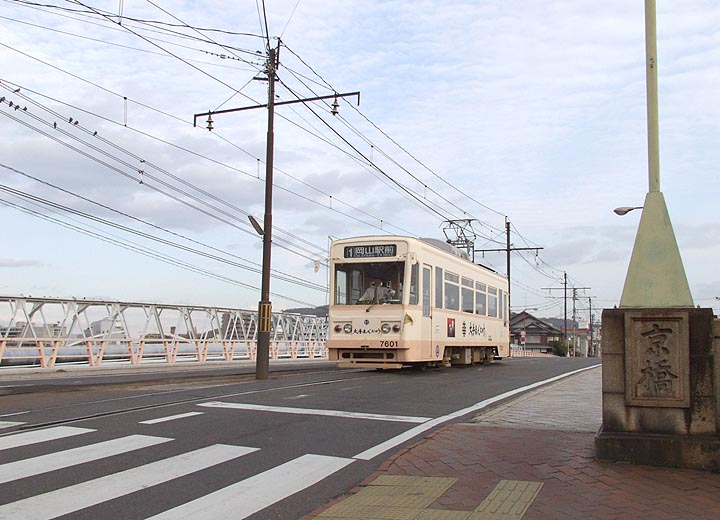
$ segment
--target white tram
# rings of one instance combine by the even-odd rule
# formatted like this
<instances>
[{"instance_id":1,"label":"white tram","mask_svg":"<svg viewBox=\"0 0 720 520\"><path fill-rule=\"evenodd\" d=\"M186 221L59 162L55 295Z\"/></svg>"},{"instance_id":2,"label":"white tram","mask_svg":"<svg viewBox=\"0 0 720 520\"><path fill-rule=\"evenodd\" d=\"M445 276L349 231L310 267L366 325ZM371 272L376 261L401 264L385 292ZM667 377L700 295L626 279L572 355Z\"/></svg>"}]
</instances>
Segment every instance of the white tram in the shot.
<instances>
[{"instance_id":1,"label":"white tram","mask_svg":"<svg viewBox=\"0 0 720 520\"><path fill-rule=\"evenodd\" d=\"M330 360L338 360L341 367L401 368L407 366L421 368L440 365L484 363L509 355L509 312L507 303L508 279L468 260L466 254L439 240L392 236L369 236L336 240L331 243L331 292L327 346Z\"/></svg>"}]
</instances>

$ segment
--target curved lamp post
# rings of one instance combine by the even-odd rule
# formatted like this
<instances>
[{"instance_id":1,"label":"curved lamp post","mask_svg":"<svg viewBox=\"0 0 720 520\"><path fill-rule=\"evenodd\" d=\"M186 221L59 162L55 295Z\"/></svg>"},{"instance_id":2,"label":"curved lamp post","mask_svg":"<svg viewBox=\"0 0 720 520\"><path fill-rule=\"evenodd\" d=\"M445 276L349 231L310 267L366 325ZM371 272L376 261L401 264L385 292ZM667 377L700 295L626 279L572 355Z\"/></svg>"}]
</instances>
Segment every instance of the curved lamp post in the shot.
<instances>
[{"instance_id":1,"label":"curved lamp post","mask_svg":"<svg viewBox=\"0 0 720 520\"><path fill-rule=\"evenodd\" d=\"M656 20L655 13L655 0L645 0L646 58L649 189L645 201L620 302L620 308L679 308L694 307L686 276L664 198L660 190L659 169L659 142L658 119ZM638 207L621 207L614 211L621 216Z\"/></svg>"}]
</instances>

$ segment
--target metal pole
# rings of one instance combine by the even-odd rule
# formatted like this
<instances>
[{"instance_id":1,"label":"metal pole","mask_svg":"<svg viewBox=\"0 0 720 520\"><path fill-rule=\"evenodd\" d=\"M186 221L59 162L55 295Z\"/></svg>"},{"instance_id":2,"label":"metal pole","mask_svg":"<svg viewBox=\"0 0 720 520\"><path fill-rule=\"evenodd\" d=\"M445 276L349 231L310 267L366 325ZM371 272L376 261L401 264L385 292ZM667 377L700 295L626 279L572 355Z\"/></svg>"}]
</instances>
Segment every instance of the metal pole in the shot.
<instances>
[{"instance_id":1,"label":"metal pole","mask_svg":"<svg viewBox=\"0 0 720 520\"><path fill-rule=\"evenodd\" d=\"M506 269L508 281L508 293L507 300L508 310L510 307L510 290L511 292L510 284L511 272L510 274L511 264L511 253L510 230L510 224L509 219L505 216L506 232Z\"/></svg>"},{"instance_id":2,"label":"metal pole","mask_svg":"<svg viewBox=\"0 0 720 520\"><path fill-rule=\"evenodd\" d=\"M276 58L276 50L270 47L267 64L268 88L268 115L266 155L265 197L263 247L261 298L258 309L258 338L256 360L256 379L269 379L269 351L271 322L270 279L272 235L272 197L273 175L274 125L274 110Z\"/></svg>"},{"instance_id":3,"label":"metal pole","mask_svg":"<svg viewBox=\"0 0 720 520\"><path fill-rule=\"evenodd\" d=\"M660 192L659 168L659 140L658 117L658 92L657 59L656 13L655 0L645 0L646 49L646 82L647 104L648 146L649 188L649 192Z\"/></svg>"},{"instance_id":4,"label":"metal pole","mask_svg":"<svg viewBox=\"0 0 720 520\"><path fill-rule=\"evenodd\" d=\"M588 352L588 358L593 350L594 336L593 326L592 303L592 298L588 297L589 309L589 328L590 336Z\"/></svg>"},{"instance_id":5,"label":"metal pole","mask_svg":"<svg viewBox=\"0 0 720 520\"><path fill-rule=\"evenodd\" d=\"M564 273L564 338L567 343L567 275L565 271Z\"/></svg>"}]
</instances>

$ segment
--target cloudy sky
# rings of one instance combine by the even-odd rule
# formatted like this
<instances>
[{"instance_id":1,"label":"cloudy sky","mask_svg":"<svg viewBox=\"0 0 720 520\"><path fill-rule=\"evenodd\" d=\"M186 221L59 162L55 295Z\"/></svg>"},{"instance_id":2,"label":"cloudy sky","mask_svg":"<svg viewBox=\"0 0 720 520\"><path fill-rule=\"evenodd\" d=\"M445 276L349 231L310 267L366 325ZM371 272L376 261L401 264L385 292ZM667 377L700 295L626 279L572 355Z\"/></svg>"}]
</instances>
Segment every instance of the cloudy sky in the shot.
<instances>
[{"instance_id":1,"label":"cloudy sky","mask_svg":"<svg viewBox=\"0 0 720 520\"><path fill-rule=\"evenodd\" d=\"M473 219L477 250L505 247L505 217L512 223L512 246L543 249L512 254L512 308L535 308L540 316L563 316L562 290L563 273L577 290L577 315L585 321L590 296L593 308L612 307L620 298L640 212L616 217L613 207L642 205L647 188L644 17L641 0L556 0L376 1L264 0L271 46L281 38L277 101L358 91L362 97L339 100L339 115L330 115L330 101L277 107L275 134L274 234L272 297L275 310L326 302L327 269L315 270L316 261L325 262L329 238L384 233L444 238L443 219ZM2 0L0 4L0 130L0 218L4 224L0 268L0 294L164 302L254 308L259 298L261 241L249 225L247 213L262 219L267 110L214 115L214 132L192 125L194 113L266 103L267 83L262 81L266 27L255 0L220 2L160 0L38 2ZM720 217L717 204L720 184L720 4L715 0L657 1L661 182L696 305L719 308ZM505 254L476 254L476 260L505 273Z\"/></svg>"}]
</instances>

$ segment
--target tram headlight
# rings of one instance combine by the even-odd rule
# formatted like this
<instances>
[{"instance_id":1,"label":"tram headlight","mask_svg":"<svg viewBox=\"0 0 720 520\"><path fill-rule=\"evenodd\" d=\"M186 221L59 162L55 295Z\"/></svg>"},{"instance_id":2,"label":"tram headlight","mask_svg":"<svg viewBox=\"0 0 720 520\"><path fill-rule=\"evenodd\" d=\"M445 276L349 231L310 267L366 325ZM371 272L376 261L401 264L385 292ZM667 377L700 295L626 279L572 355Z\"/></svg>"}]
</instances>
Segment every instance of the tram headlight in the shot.
<instances>
[{"instance_id":1,"label":"tram headlight","mask_svg":"<svg viewBox=\"0 0 720 520\"><path fill-rule=\"evenodd\" d=\"M342 326L340 324L336 324L334 327L334 331L337 333L341 332L342 330Z\"/></svg>"},{"instance_id":2,"label":"tram headlight","mask_svg":"<svg viewBox=\"0 0 720 520\"><path fill-rule=\"evenodd\" d=\"M352 324L348 323L346 323L343 327L344 332L349 334L350 333L352 332Z\"/></svg>"},{"instance_id":3,"label":"tram headlight","mask_svg":"<svg viewBox=\"0 0 720 520\"><path fill-rule=\"evenodd\" d=\"M401 328L400 324L395 323L392 327L393 332L397 333L400 332Z\"/></svg>"},{"instance_id":4,"label":"tram headlight","mask_svg":"<svg viewBox=\"0 0 720 520\"><path fill-rule=\"evenodd\" d=\"M391 325L388 323L384 323L381 325L381 329L382 333L386 334L390 332L391 328Z\"/></svg>"}]
</instances>

